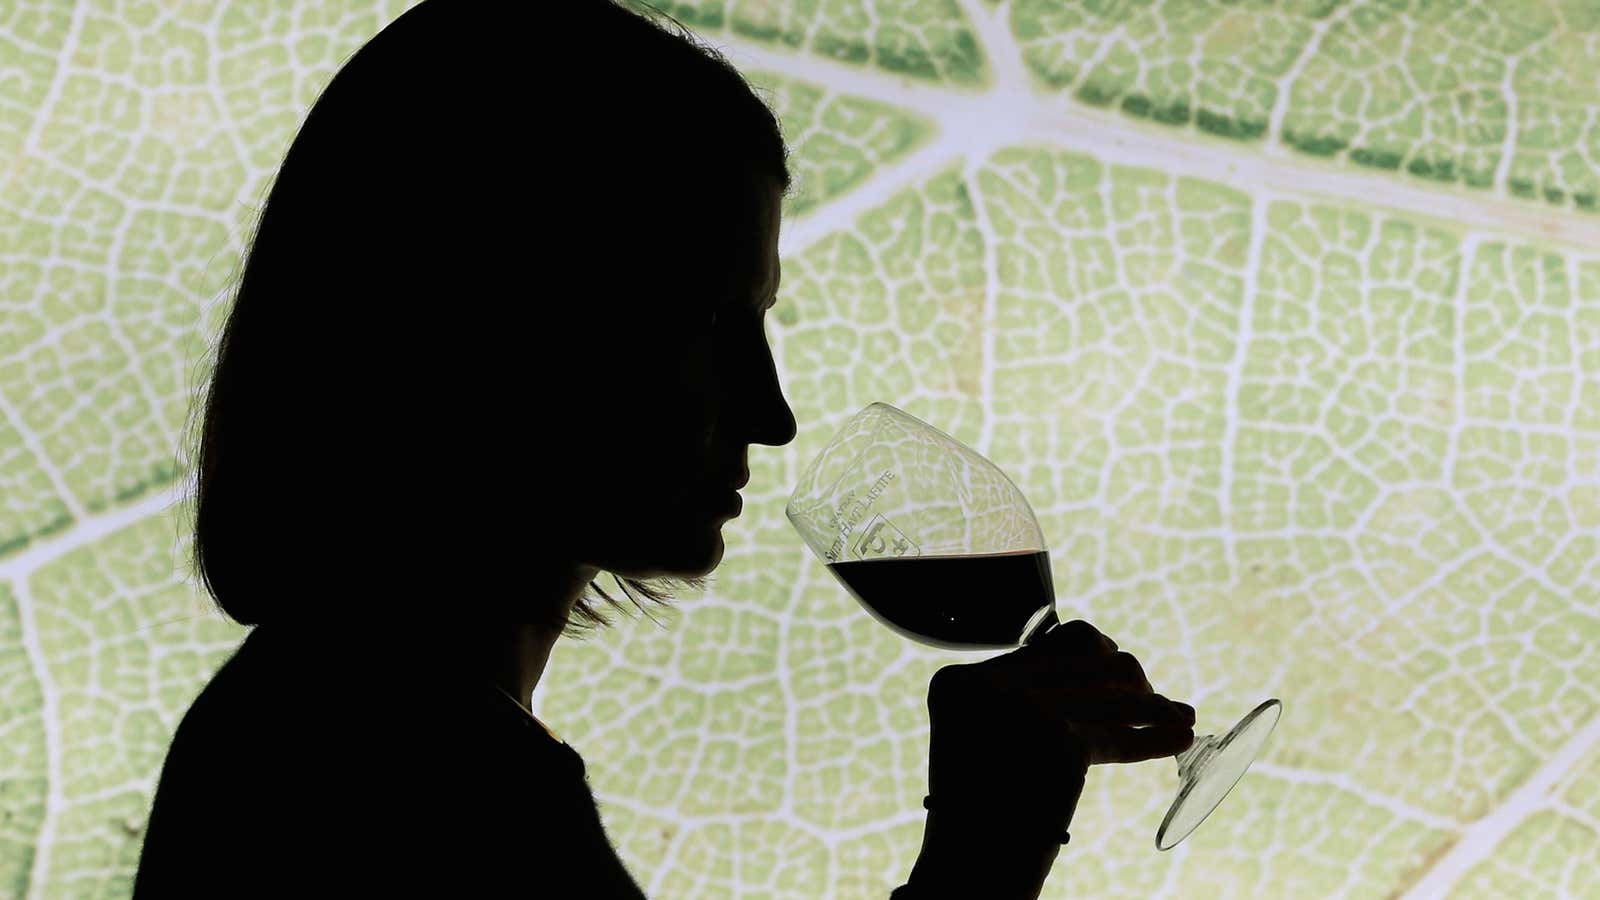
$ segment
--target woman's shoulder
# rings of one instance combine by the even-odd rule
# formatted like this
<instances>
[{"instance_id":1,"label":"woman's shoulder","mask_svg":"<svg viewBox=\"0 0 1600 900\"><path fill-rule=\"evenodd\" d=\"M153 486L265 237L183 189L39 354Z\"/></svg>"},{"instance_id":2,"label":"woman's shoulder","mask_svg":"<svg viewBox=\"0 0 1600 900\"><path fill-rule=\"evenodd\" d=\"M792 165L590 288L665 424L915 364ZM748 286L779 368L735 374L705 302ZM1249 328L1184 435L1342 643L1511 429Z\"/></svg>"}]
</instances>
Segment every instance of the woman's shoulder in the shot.
<instances>
[{"instance_id":1,"label":"woman's shoulder","mask_svg":"<svg viewBox=\"0 0 1600 900\"><path fill-rule=\"evenodd\" d=\"M469 759L481 766L548 759L561 765L577 754L545 731L487 678L424 676L396 665L393 659L367 656L358 650L300 638L266 626L257 626L206 684L179 725L179 734L193 742L249 754L270 752L285 760L367 762L370 769L412 761L439 765Z\"/></svg>"},{"instance_id":2,"label":"woman's shoulder","mask_svg":"<svg viewBox=\"0 0 1600 900\"><path fill-rule=\"evenodd\" d=\"M548 790L559 782L583 782L586 768L576 750L554 738L487 678L422 679L369 670L357 654L333 658L291 640L282 640L258 627L202 688L179 724L165 763L173 778L199 789L232 790L243 777L286 803L309 792L328 791L371 797L384 794L403 782L429 782L490 790L509 796Z\"/></svg>"},{"instance_id":3,"label":"woman's shoulder","mask_svg":"<svg viewBox=\"0 0 1600 900\"><path fill-rule=\"evenodd\" d=\"M340 720L319 707L325 704L314 691L305 691L305 681L273 672L253 650L248 636L202 687L180 719L171 740L161 776L161 790L165 793L174 781L195 792L214 791L238 792L250 785L265 783L309 754L316 742L307 740L310 730L323 730ZM335 732L323 731L332 738Z\"/></svg>"},{"instance_id":4,"label":"woman's shoulder","mask_svg":"<svg viewBox=\"0 0 1600 900\"><path fill-rule=\"evenodd\" d=\"M217 877L240 878L248 867L291 857L307 865L315 859L375 878L397 859L414 859L427 848L456 847L447 857L473 858L470 846L499 847L493 823L541 803L533 768L518 765L506 719L491 719L492 705L472 699L393 698L369 685L369 702L356 702L362 692L323 664L247 638L199 692L180 722L162 767L142 852L140 877L150 896L161 895L160 885L193 884L212 867Z\"/></svg>"}]
</instances>

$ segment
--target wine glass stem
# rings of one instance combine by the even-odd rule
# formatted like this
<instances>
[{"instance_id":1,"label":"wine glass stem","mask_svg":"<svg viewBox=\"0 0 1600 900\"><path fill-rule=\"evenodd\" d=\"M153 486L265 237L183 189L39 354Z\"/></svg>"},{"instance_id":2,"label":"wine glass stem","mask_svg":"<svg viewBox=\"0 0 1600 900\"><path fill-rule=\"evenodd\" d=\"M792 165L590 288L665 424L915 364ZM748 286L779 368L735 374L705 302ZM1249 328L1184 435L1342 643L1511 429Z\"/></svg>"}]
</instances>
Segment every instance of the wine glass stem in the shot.
<instances>
[{"instance_id":1,"label":"wine glass stem","mask_svg":"<svg viewBox=\"0 0 1600 900\"><path fill-rule=\"evenodd\" d=\"M1215 752L1219 742L1214 734L1197 735L1190 747L1175 757L1177 764L1180 783L1186 783L1194 771L1204 764L1209 757Z\"/></svg>"}]
</instances>

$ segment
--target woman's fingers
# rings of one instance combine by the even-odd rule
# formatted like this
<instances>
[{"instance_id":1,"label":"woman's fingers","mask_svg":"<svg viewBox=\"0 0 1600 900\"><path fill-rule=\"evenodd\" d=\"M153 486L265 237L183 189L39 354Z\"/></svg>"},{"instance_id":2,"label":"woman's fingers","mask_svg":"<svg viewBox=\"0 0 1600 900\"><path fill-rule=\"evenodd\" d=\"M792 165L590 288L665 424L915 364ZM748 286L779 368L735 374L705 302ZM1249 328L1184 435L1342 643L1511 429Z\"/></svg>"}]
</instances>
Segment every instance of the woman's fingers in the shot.
<instances>
[{"instance_id":1,"label":"woman's fingers","mask_svg":"<svg viewBox=\"0 0 1600 900\"><path fill-rule=\"evenodd\" d=\"M1055 648L1044 648L1030 655L1020 656L1013 661L1014 665L1049 683L1065 687L1090 688L1112 688L1145 693L1153 693L1153 688L1137 658L1126 650L1107 653L1097 651L1072 655L1059 651Z\"/></svg>"},{"instance_id":2,"label":"woman's fingers","mask_svg":"<svg viewBox=\"0 0 1600 900\"><path fill-rule=\"evenodd\" d=\"M1116 652L1119 648L1114 641L1085 620L1077 619L1053 627L1028 646L1045 650L1052 655L1077 656L1097 656Z\"/></svg>"},{"instance_id":3,"label":"woman's fingers","mask_svg":"<svg viewBox=\"0 0 1600 900\"><path fill-rule=\"evenodd\" d=\"M1137 658L1126 651L1119 651L1110 655L1097 658L1064 660L1062 671L1070 683L1076 683L1086 687L1093 685L1117 686L1127 690L1152 694L1153 688Z\"/></svg>"},{"instance_id":4,"label":"woman's fingers","mask_svg":"<svg viewBox=\"0 0 1600 900\"><path fill-rule=\"evenodd\" d=\"M1105 653L1115 653L1118 649L1116 642L1102 633L1091 624L1081 619L1075 619L1057 626L1044 636L1064 643L1069 649L1084 650L1098 650Z\"/></svg>"},{"instance_id":5,"label":"woman's fingers","mask_svg":"<svg viewBox=\"0 0 1600 900\"><path fill-rule=\"evenodd\" d=\"M1119 726L1084 726L1079 729L1088 744L1089 763L1131 763L1174 756L1188 749L1195 738L1192 727L1172 724L1138 728Z\"/></svg>"},{"instance_id":6,"label":"woman's fingers","mask_svg":"<svg viewBox=\"0 0 1600 900\"><path fill-rule=\"evenodd\" d=\"M1162 725L1173 724L1192 727L1196 718L1193 706L1172 700L1160 694L1123 692L1087 692L1070 689L1035 688L1027 692L1033 702L1040 704L1059 717L1076 722L1096 724L1145 725Z\"/></svg>"}]
</instances>

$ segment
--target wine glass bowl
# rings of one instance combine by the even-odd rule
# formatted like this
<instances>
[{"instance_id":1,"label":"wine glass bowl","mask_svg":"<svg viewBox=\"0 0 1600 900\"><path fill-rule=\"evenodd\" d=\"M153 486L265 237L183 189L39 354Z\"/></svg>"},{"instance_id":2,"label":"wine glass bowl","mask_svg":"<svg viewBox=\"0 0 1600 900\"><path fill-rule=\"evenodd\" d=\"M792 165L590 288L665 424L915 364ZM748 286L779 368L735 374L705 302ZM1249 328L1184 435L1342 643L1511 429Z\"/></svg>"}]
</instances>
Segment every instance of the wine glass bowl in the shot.
<instances>
[{"instance_id":1,"label":"wine glass bowl","mask_svg":"<svg viewBox=\"0 0 1600 900\"><path fill-rule=\"evenodd\" d=\"M785 509L789 520L813 550L876 619L911 640L946 649L999 649L1016 647L1053 607L1054 595L1043 534L1022 492L996 465L951 436L890 405L874 402L846 422L803 473ZM996 583L1013 587L1018 579L1027 584L1010 596L994 592ZM938 591L920 591L909 579L941 586Z\"/></svg>"},{"instance_id":2,"label":"wine glass bowl","mask_svg":"<svg viewBox=\"0 0 1600 900\"><path fill-rule=\"evenodd\" d=\"M1047 546L1034 514L1020 489L991 461L944 432L888 404L875 401L847 420L804 471L785 509L790 522L821 561L873 618L909 640L944 649L967 650L1011 649L1022 646L1059 625ZM1198 734L1189 749L1177 755L1180 790L1156 834L1158 851L1176 846L1216 808L1260 753L1281 716L1281 702L1272 698L1257 706L1221 738Z\"/></svg>"}]
</instances>

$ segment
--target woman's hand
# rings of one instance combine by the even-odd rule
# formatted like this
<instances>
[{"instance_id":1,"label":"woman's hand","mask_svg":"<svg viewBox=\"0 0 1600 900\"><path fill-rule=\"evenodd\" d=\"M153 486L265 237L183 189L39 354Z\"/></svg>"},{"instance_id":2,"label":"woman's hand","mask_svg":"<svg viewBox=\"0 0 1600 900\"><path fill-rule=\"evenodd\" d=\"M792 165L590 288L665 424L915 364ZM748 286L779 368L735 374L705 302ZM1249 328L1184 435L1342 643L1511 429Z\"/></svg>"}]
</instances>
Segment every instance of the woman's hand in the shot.
<instances>
[{"instance_id":1,"label":"woman's hand","mask_svg":"<svg viewBox=\"0 0 1600 900\"><path fill-rule=\"evenodd\" d=\"M1189 747L1193 739L1194 709L1154 693L1137 659L1085 621L1076 620L1060 625L1028 645L982 662L944 666L932 677L928 697L931 726L929 786L934 803L984 805L997 812L1014 813L1017 821L1059 820L1062 828L1071 819L1088 765L1138 761L1176 755Z\"/></svg>"},{"instance_id":2,"label":"woman's hand","mask_svg":"<svg viewBox=\"0 0 1600 900\"><path fill-rule=\"evenodd\" d=\"M931 678L928 699L932 731L929 761L930 811L925 825L923 847L907 884L892 893L895 900L930 897L1037 898L1060 849L1061 834L1073 817L1088 766L1096 763L1137 761L1175 755L1193 743L1194 709L1154 693L1138 661L1085 621L1077 620L1058 626L1025 647L976 663L944 666Z\"/></svg>"}]
</instances>

